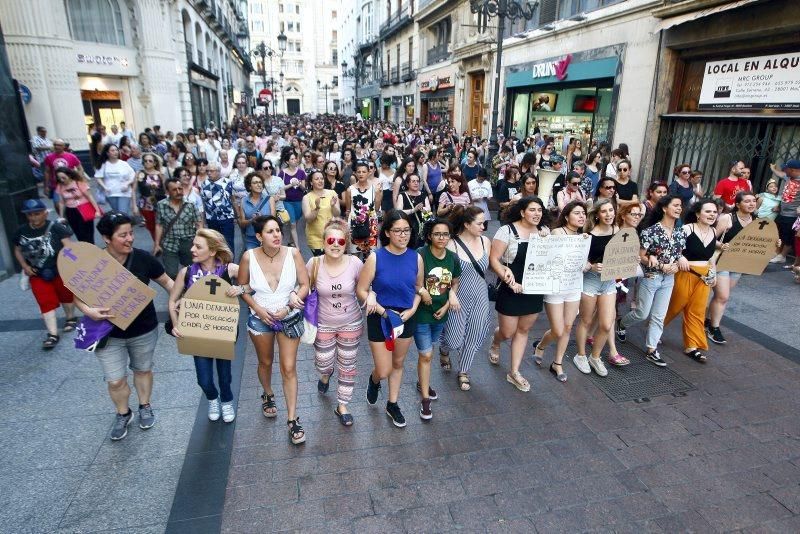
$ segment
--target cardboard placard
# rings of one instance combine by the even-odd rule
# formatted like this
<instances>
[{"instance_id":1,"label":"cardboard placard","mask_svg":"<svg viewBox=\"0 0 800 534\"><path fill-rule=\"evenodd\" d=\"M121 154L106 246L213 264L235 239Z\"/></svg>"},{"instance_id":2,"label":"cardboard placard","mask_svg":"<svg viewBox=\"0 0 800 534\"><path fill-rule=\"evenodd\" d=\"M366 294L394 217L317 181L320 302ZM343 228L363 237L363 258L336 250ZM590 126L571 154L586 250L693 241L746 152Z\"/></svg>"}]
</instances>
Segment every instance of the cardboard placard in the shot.
<instances>
[{"instance_id":1,"label":"cardboard placard","mask_svg":"<svg viewBox=\"0 0 800 534\"><path fill-rule=\"evenodd\" d=\"M66 287L81 300L92 307L106 307L112 310L114 317L108 321L124 331L153 299L156 294L155 290L144 284L106 251L92 244L83 242L74 242L60 251L57 261L58 270Z\"/></svg>"},{"instance_id":2,"label":"cardboard placard","mask_svg":"<svg viewBox=\"0 0 800 534\"><path fill-rule=\"evenodd\" d=\"M639 253L641 247L639 239L635 229L629 228L624 228L617 232L608 243L605 250L602 262L601 281L621 279L626 279L635 276L640 262L640 257Z\"/></svg>"},{"instance_id":3,"label":"cardboard placard","mask_svg":"<svg viewBox=\"0 0 800 534\"><path fill-rule=\"evenodd\" d=\"M775 246L778 240L778 232L776 224L769 219L761 218L753 221L741 230L728 244L728 250L722 252L717 263L717 272L728 271L754 275L761 275L769 262L775 255Z\"/></svg>"},{"instance_id":4,"label":"cardboard placard","mask_svg":"<svg viewBox=\"0 0 800 534\"><path fill-rule=\"evenodd\" d=\"M587 237L583 235L550 235L543 238L532 232L528 245L522 283L524 294L537 294L548 295L571 291L581 291L583 282L583 268L587 260L592 236Z\"/></svg>"},{"instance_id":5,"label":"cardboard placard","mask_svg":"<svg viewBox=\"0 0 800 534\"><path fill-rule=\"evenodd\" d=\"M200 356L233 360L234 358L240 308L238 299L224 295L231 285L216 275L208 275L197 280L185 293L181 301L178 320L176 327L181 336L178 340L178 352L185 355Z\"/></svg>"}]
</instances>

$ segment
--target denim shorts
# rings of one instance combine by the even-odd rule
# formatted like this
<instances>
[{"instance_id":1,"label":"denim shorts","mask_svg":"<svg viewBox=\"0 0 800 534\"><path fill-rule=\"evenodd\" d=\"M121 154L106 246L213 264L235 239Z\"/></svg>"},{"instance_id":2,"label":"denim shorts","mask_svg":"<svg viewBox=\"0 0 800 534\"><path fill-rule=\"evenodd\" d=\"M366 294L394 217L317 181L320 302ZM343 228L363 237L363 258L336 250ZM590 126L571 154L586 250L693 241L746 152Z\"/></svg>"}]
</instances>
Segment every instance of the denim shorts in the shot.
<instances>
[{"instance_id":1,"label":"denim shorts","mask_svg":"<svg viewBox=\"0 0 800 534\"><path fill-rule=\"evenodd\" d=\"M105 381L110 382L126 378L127 374L126 366L135 372L144 372L151 371L153 367L153 358L158 335L158 327L149 332L132 338L121 338L109 337L107 346L94 352L102 367Z\"/></svg>"},{"instance_id":2,"label":"denim shorts","mask_svg":"<svg viewBox=\"0 0 800 534\"><path fill-rule=\"evenodd\" d=\"M431 352L434 343L438 342L446 322L428 324L424 323L417 323L414 333L414 339L418 352L423 353L427 353Z\"/></svg>"},{"instance_id":3,"label":"denim shorts","mask_svg":"<svg viewBox=\"0 0 800 534\"><path fill-rule=\"evenodd\" d=\"M741 278L742 274L742 273L737 272L725 271L720 271L718 272L717 273L717 277L728 277L731 281L736 282Z\"/></svg>"},{"instance_id":4,"label":"denim shorts","mask_svg":"<svg viewBox=\"0 0 800 534\"><path fill-rule=\"evenodd\" d=\"M302 318L302 312L296 312L296 315L300 315L300 320L291 326L285 326L285 318L282 322L282 327L277 329L272 325L264 322L255 315L251 313L248 320L247 327L249 332L254 335L261 335L278 333L282 333L292 339L300 338L304 332L304 322ZM289 316L293 318L294 316Z\"/></svg>"},{"instance_id":5,"label":"denim shorts","mask_svg":"<svg viewBox=\"0 0 800 534\"><path fill-rule=\"evenodd\" d=\"M601 274L593 271L584 272L583 287L583 293L589 296L597 296L617 293L616 292L616 280L601 281Z\"/></svg>"},{"instance_id":6,"label":"denim shorts","mask_svg":"<svg viewBox=\"0 0 800 534\"><path fill-rule=\"evenodd\" d=\"M302 207L302 201L284 201L284 205L285 209L289 214L291 223L294 223L303 218Z\"/></svg>"}]
</instances>

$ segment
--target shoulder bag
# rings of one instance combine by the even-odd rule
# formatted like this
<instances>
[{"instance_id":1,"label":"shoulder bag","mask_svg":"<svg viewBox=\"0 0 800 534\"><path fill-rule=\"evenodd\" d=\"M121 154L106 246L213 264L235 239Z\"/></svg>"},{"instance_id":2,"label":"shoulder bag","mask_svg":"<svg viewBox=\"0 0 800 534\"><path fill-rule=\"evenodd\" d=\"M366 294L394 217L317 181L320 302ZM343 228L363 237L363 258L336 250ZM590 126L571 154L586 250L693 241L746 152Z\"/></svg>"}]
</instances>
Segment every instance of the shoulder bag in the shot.
<instances>
[{"instance_id":1,"label":"shoulder bag","mask_svg":"<svg viewBox=\"0 0 800 534\"><path fill-rule=\"evenodd\" d=\"M159 246L161 246L174 225L181 215L185 207L188 203L187 201L183 201L182 205L174 218L170 220L168 224L164 228L159 242Z\"/></svg>"},{"instance_id":2,"label":"shoulder bag","mask_svg":"<svg viewBox=\"0 0 800 534\"><path fill-rule=\"evenodd\" d=\"M306 297L303 311L304 329L303 333L300 339L301 343L311 344L315 343L318 326L318 310L319 300L318 293L316 289L316 283L321 261L320 257L315 257L312 261L312 270L310 278L310 290L308 296Z\"/></svg>"},{"instance_id":3,"label":"shoulder bag","mask_svg":"<svg viewBox=\"0 0 800 534\"><path fill-rule=\"evenodd\" d=\"M95 207L93 205L86 192L76 185L81 192L83 196L87 201L86 203L80 204L77 207L78 210L82 218L85 222L93 221L96 213ZM102 216L103 212L98 206L100 215Z\"/></svg>"},{"instance_id":4,"label":"shoulder bag","mask_svg":"<svg viewBox=\"0 0 800 534\"><path fill-rule=\"evenodd\" d=\"M486 274L474 257L470 250L457 235L454 239L458 246L464 249L472 264L477 273L486 281ZM497 295L501 281L498 277L496 280L492 282L487 281L487 287L488 297L490 301L496 301ZM484 245L481 237L482 247Z\"/></svg>"}]
</instances>

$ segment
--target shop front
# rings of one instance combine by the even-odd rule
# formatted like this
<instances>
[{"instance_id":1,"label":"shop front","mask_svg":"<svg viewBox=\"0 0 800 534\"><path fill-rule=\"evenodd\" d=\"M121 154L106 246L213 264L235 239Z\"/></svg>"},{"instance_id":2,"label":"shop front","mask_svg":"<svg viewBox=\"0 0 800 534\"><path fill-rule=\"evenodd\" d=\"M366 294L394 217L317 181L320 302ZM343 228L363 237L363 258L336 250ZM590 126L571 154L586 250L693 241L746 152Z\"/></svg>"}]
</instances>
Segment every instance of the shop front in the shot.
<instances>
[{"instance_id":1,"label":"shop front","mask_svg":"<svg viewBox=\"0 0 800 534\"><path fill-rule=\"evenodd\" d=\"M398 123L404 119L404 114L402 111L402 105L403 97L400 95L393 95L391 98L392 111L392 115L391 120L396 123Z\"/></svg>"},{"instance_id":2,"label":"shop front","mask_svg":"<svg viewBox=\"0 0 800 534\"><path fill-rule=\"evenodd\" d=\"M99 54L87 50L74 53L85 126L93 123L109 126L125 122L128 127L132 126L133 114L131 81L138 75L138 70L131 60L132 52L121 50Z\"/></svg>"},{"instance_id":3,"label":"shop front","mask_svg":"<svg viewBox=\"0 0 800 534\"><path fill-rule=\"evenodd\" d=\"M554 137L558 151L564 151L570 139L580 139L586 152L594 141L610 140L613 135L613 118L615 114L618 91L615 81L621 65L617 55L597 58L597 51L588 51L507 67L505 76L506 96L506 134L512 133L522 138L538 133Z\"/></svg>"},{"instance_id":4,"label":"shop front","mask_svg":"<svg viewBox=\"0 0 800 534\"><path fill-rule=\"evenodd\" d=\"M422 124L433 126L452 125L453 121L455 89L454 72L450 70L442 70L432 73L426 73L426 78L420 82L420 120Z\"/></svg>"},{"instance_id":5,"label":"shop front","mask_svg":"<svg viewBox=\"0 0 800 534\"><path fill-rule=\"evenodd\" d=\"M400 119L409 122L413 122L414 120L415 107L414 104L414 94L407 94L402 96L402 101L404 113L403 117Z\"/></svg>"}]
</instances>

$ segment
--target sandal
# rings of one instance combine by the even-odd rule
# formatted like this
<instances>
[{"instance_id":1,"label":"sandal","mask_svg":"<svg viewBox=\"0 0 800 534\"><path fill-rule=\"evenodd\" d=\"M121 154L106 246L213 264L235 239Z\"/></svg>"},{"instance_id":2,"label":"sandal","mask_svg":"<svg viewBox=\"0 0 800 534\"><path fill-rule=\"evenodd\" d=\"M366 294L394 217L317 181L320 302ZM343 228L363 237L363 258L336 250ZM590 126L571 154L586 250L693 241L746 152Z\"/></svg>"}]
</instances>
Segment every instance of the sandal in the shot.
<instances>
[{"instance_id":1,"label":"sandal","mask_svg":"<svg viewBox=\"0 0 800 534\"><path fill-rule=\"evenodd\" d=\"M562 364L553 362L549 368L550 372L555 375L557 380L561 382L567 382L567 375L563 372L563 368ZM554 367L557 366L562 369L558 372Z\"/></svg>"},{"instance_id":2,"label":"sandal","mask_svg":"<svg viewBox=\"0 0 800 534\"><path fill-rule=\"evenodd\" d=\"M534 355L534 360L537 366L541 367L543 365L544 349L541 349L540 346L542 339L540 338L533 341Z\"/></svg>"},{"instance_id":3,"label":"sandal","mask_svg":"<svg viewBox=\"0 0 800 534\"><path fill-rule=\"evenodd\" d=\"M70 318L65 320L64 326L62 330L64 333L74 331L76 327L78 322L78 318Z\"/></svg>"},{"instance_id":4,"label":"sandal","mask_svg":"<svg viewBox=\"0 0 800 534\"><path fill-rule=\"evenodd\" d=\"M287 421L289 437L293 445L298 445L305 442L306 438L304 431L299 421L299 416L295 419Z\"/></svg>"},{"instance_id":5,"label":"sandal","mask_svg":"<svg viewBox=\"0 0 800 534\"><path fill-rule=\"evenodd\" d=\"M611 364L617 366L625 366L630 364L630 360L619 353L615 355L608 355L607 361Z\"/></svg>"},{"instance_id":6,"label":"sandal","mask_svg":"<svg viewBox=\"0 0 800 534\"><path fill-rule=\"evenodd\" d=\"M515 386L519 390L523 392L528 392L530 389L530 385L528 381L523 377L519 371L507 374L507 381Z\"/></svg>"},{"instance_id":7,"label":"sandal","mask_svg":"<svg viewBox=\"0 0 800 534\"><path fill-rule=\"evenodd\" d=\"M492 345L489 351L489 362L493 365L498 365L500 360L500 348Z\"/></svg>"},{"instance_id":8,"label":"sandal","mask_svg":"<svg viewBox=\"0 0 800 534\"><path fill-rule=\"evenodd\" d=\"M469 391L471 386L469 376L465 373L459 373L457 378L459 386L462 391Z\"/></svg>"},{"instance_id":9,"label":"sandal","mask_svg":"<svg viewBox=\"0 0 800 534\"><path fill-rule=\"evenodd\" d=\"M683 353L687 356L691 358L699 363L707 363L707 357L702 352L697 349L696 349Z\"/></svg>"},{"instance_id":10,"label":"sandal","mask_svg":"<svg viewBox=\"0 0 800 534\"><path fill-rule=\"evenodd\" d=\"M452 368L452 364L450 359L449 354L445 354L440 351L440 365L443 371L450 371Z\"/></svg>"},{"instance_id":11,"label":"sandal","mask_svg":"<svg viewBox=\"0 0 800 534\"><path fill-rule=\"evenodd\" d=\"M317 388L319 393L324 394L328 391L330 383L330 379L331 375L326 375L328 376L328 380L327 382L323 382L322 378L318 380Z\"/></svg>"},{"instance_id":12,"label":"sandal","mask_svg":"<svg viewBox=\"0 0 800 534\"><path fill-rule=\"evenodd\" d=\"M261 397L262 401L262 412L265 417L269 418L273 418L277 417L277 406L274 400L275 396L274 394L268 394L264 393ZM274 412L267 410L275 410Z\"/></svg>"},{"instance_id":13,"label":"sandal","mask_svg":"<svg viewBox=\"0 0 800 534\"><path fill-rule=\"evenodd\" d=\"M334 413L339 417L340 423L344 426L353 426L353 418L352 414L348 413L340 413L338 405L334 410Z\"/></svg>"},{"instance_id":14,"label":"sandal","mask_svg":"<svg viewBox=\"0 0 800 534\"><path fill-rule=\"evenodd\" d=\"M55 345L59 343L60 338L58 335L48 334L47 338L43 342L41 347L45 350L50 350L55 347Z\"/></svg>"}]
</instances>

